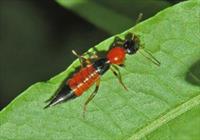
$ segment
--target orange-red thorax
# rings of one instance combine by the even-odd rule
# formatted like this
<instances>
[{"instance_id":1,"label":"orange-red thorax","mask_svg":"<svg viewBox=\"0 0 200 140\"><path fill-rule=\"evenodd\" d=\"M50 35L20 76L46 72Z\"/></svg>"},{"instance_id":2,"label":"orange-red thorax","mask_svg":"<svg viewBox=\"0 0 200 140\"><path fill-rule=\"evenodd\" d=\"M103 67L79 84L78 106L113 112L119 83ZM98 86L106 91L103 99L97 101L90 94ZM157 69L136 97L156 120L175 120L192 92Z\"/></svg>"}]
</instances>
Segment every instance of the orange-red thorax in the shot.
<instances>
[{"instance_id":1,"label":"orange-red thorax","mask_svg":"<svg viewBox=\"0 0 200 140\"><path fill-rule=\"evenodd\" d=\"M119 65L124 63L126 53L124 48L119 47L115 47L113 48L108 52L107 57L107 58L111 64L115 64Z\"/></svg>"}]
</instances>

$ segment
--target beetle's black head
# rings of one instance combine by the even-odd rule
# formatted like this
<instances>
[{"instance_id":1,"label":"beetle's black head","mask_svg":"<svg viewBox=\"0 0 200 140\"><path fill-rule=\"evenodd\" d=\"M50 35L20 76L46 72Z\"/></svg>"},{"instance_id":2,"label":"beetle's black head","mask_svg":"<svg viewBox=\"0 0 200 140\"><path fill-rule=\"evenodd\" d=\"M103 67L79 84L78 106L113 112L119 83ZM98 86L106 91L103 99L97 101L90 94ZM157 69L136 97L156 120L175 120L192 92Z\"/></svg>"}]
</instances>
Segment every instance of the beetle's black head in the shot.
<instances>
[{"instance_id":1,"label":"beetle's black head","mask_svg":"<svg viewBox=\"0 0 200 140\"><path fill-rule=\"evenodd\" d=\"M126 35L126 39L123 45L123 47L126 51L126 53L131 55L132 54L136 53L139 48L139 39L131 33L129 33Z\"/></svg>"}]
</instances>

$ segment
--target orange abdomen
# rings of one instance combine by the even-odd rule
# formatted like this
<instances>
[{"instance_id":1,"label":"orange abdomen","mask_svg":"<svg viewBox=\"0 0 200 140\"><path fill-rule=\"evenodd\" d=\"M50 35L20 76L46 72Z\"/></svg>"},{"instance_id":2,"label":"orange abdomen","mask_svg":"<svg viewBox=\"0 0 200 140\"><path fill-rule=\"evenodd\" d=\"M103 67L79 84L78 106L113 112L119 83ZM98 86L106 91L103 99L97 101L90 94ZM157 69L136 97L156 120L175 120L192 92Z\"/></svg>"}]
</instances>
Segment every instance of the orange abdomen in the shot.
<instances>
[{"instance_id":1,"label":"orange abdomen","mask_svg":"<svg viewBox=\"0 0 200 140\"><path fill-rule=\"evenodd\" d=\"M72 78L70 78L67 82L67 83L72 90L73 90L76 95L77 96L78 96L82 95L84 91L88 90L100 77L99 73L97 71L93 66L94 65L88 65L88 66L82 69L78 72L73 75Z\"/></svg>"}]
</instances>

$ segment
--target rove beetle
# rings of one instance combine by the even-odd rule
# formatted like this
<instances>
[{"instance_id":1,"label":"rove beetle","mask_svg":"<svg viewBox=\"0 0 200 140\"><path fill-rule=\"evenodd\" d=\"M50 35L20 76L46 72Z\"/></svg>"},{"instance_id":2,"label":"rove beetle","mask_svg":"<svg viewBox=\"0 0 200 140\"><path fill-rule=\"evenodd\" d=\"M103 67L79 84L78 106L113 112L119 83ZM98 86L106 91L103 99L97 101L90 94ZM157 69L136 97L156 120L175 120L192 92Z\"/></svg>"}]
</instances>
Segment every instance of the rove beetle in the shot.
<instances>
[{"instance_id":1,"label":"rove beetle","mask_svg":"<svg viewBox=\"0 0 200 140\"><path fill-rule=\"evenodd\" d=\"M135 54L139 49L140 45L139 38L131 33L128 33L125 38L124 40L123 40L118 37L116 37L114 42L111 45L105 57L101 58L99 58L96 54L95 57L96 61L92 62L90 60L95 58L85 58L84 56L78 55L73 49L72 53L78 57L81 63L81 67L79 71L73 74L69 79L65 81L66 83L59 91L58 93L53 96L48 100L46 100L50 103L43 108L47 108L55 105L75 98L80 96L93 85L96 84L95 90L94 90L85 102L83 108L83 115L85 114L88 103L94 98L98 91L100 83L100 79L102 75L103 75L110 69L117 78L122 86L127 90L127 88L124 84L122 80L121 75L117 66L115 65L122 66L123 66L126 56L126 54L131 55ZM159 66L160 62L155 58L148 51L144 51L147 53L145 54L141 52L141 54L150 60L155 64Z\"/></svg>"}]
</instances>

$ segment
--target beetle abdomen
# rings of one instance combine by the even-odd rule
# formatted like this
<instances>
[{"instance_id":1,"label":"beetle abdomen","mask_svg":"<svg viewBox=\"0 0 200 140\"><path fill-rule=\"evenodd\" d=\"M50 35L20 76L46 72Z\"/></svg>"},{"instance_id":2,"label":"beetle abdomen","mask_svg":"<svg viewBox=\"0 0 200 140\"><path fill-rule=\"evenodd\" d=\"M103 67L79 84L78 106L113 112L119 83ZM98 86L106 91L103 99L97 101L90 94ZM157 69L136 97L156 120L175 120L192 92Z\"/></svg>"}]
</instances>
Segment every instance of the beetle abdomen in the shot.
<instances>
[{"instance_id":1,"label":"beetle abdomen","mask_svg":"<svg viewBox=\"0 0 200 140\"><path fill-rule=\"evenodd\" d=\"M99 73L98 72L93 66L94 65L88 65L88 66L82 69L77 73L75 73L67 82L67 86L68 84L71 89L72 89L76 96L78 96L82 95L84 91L88 90L100 77Z\"/></svg>"}]
</instances>

